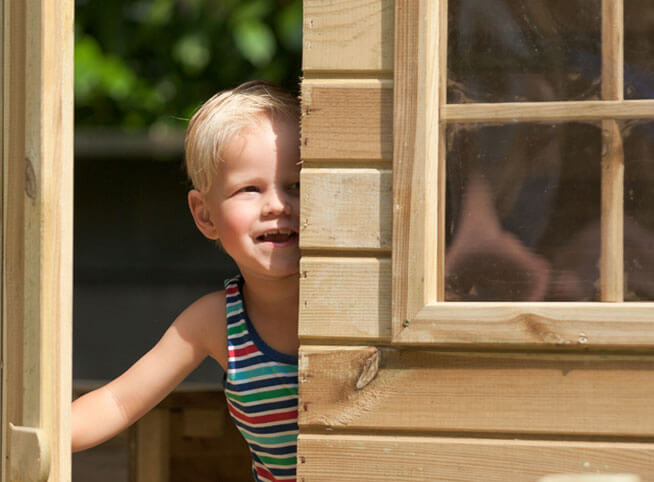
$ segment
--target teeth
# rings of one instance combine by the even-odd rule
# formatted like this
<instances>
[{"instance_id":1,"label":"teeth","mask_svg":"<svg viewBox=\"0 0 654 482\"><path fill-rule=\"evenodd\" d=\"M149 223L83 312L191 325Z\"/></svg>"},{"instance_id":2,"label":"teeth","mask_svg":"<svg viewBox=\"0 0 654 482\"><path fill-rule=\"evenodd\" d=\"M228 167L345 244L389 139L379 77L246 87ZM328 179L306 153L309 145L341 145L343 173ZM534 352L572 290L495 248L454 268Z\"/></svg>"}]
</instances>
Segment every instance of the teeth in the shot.
<instances>
[{"instance_id":1,"label":"teeth","mask_svg":"<svg viewBox=\"0 0 654 482\"><path fill-rule=\"evenodd\" d=\"M259 236L260 239L264 239L264 240L272 237L281 236L292 236L294 233L294 231L289 229L281 229L279 230L269 231Z\"/></svg>"}]
</instances>

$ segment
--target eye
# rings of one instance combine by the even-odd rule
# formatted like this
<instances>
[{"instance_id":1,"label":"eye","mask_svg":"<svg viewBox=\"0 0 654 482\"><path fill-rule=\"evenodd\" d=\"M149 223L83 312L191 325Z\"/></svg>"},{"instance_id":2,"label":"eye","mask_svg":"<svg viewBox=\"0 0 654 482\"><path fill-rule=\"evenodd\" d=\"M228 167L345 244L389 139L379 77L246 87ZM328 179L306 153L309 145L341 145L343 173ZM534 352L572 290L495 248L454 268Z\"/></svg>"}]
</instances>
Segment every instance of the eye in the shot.
<instances>
[{"instance_id":1,"label":"eye","mask_svg":"<svg viewBox=\"0 0 654 482\"><path fill-rule=\"evenodd\" d=\"M251 186L247 186L240 188L237 192L237 193L246 192L259 192L259 188L253 185L249 185Z\"/></svg>"}]
</instances>

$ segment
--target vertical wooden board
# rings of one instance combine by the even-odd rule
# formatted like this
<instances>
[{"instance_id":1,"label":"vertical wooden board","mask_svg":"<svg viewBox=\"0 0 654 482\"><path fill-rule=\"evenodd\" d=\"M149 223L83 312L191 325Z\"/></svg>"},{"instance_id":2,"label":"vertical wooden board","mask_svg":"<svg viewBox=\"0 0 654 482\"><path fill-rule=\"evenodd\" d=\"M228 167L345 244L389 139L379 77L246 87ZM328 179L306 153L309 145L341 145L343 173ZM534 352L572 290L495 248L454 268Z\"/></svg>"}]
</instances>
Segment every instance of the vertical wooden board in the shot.
<instances>
[{"instance_id":1,"label":"vertical wooden board","mask_svg":"<svg viewBox=\"0 0 654 482\"><path fill-rule=\"evenodd\" d=\"M393 83L389 80L315 80L305 79L302 83L302 138L301 151L302 159L306 161L315 160L392 160L393 147L392 117L393 113Z\"/></svg>"},{"instance_id":2,"label":"vertical wooden board","mask_svg":"<svg viewBox=\"0 0 654 482\"><path fill-rule=\"evenodd\" d=\"M130 430L130 482L168 482L170 478L170 415L168 410L164 408L155 408L139 420Z\"/></svg>"},{"instance_id":3,"label":"vertical wooden board","mask_svg":"<svg viewBox=\"0 0 654 482\"><path fill-rule=\"evenodd\" d=\"M347 435L324 435L302 434L299 439L300 463L298 467L298 479L309 481L366 481L370 480L457 482L535 482L545 475L555 473L601 474L614 473L630 473L639 475L643 481L654 480L654 443L630 443L493 440L460 438Z\"/></svg>"},{"instance_id":4,"label":"vertical wooden board","mask_svg":"<svg viewBox=\"0 0 654 482\"><path fill-rule=\"evenodd\" d=\"M388 340L390 336L390 299L391 265L389 257L376 258L305 257L300 262L300 303L299 314L300 318L299 331L300 337L319 338L334 340Z\"/></svg>"},{"instance_id":5,"label":"vertical wooden board","mask_svg":"<svg viewBox=\"0 0 654 482\"><path fill-rule=\"evenodd\" d=\"M3 176L3 277L2 281L3 311L3 342L4 360L3 376L4 390L2 427L3 433L3 461L7 459L8 448L7 443L9 424L22 425L23 411L22 403L23 383L22 379L23 367L23 300L24 284L23 275L24 253L23 239L24 235L23 218L24 187L25 115L25 5L23 1L3 0L4 21L3 26L3 75L4 91L12 94L3 96L3 158L2 162ZM2 463L2 480L8 480L10 463Z\"/></svg>"},{"instance_id":6,"label":"vertical wooden board","mask_svg":"<svg viewBox=\"0 0 654 482\"><path fill-rule=\"evenodd\" d=\"M0 161L0 366L6 366L4 342L5 342L5 317L4 312L5 308L4 297L4 260L5 252L4 233L5 211L4 166L5 162L4 147L4 133L5 129L3 111L4 113L4 102L5 68L4 61L5 57L4 50L5 45L4 24L5 13L4 10L4 0L0 0L0 40L1 44L0 51L0 120L0 152L2 152L2 161ZM4 439L6 430L4 424L6 418L5 411L5 381L4 370L0 370L0 460L5 460L5 455L4 451L5 443ZM3 473L0 469L0 480L3 480Z\"/></svg>"},{"instance_id":7,"label":"vertical wooden board","mask_svg":"<svg viewBox=\"0 0 654 482\"><path fill-rule=\"evenodd\" d=\"M392 225L392 177L390 169L322 169L304 168L301 173L302 197L300 220L300 244L301 248L324 249L346 249L387 250L391 249Z\"/></svg>"},{"instance_id":8,"label":"vertical wooden board","mask_svg":"<svg viewBox=\"0 0 654 482\"><path fill-rule=\"evenodd\" d=\"M305 73L313 71L354 71L358 72L381 71L391 71L393 67L393 0L305 0L303 4L304 23L303 28L303 69Z\"/></svg>"},{"instance_id":9,"label":"vertical wooden board","mask_svg":"<svg viewBox=\"0 0 654 482\"><path fill-rule=\"evenodd\" d=\"M51 465L49 480L66 480L70 478L70 414L72 371L72 242L73 218L73 66L74 0L26 1L25 140L24 162L25 180L24 244L25 248L24 339L24 373L23 424L43 430L49 442Z\"/></svg>"},{"instance_id":10,"label":"vertical wooden board","mask_svg":"<svg viewBox=\"0 0 654 482\"><path fill-rule=\"evenodd\" d=\"M344 428L362 430L427 431L588 435L651 437L654 427L650 400L654 397L654 357L646 356L565 355L518 353L459 353L367 347L305 347L300 354L300 395L302 402L299 418L301 426Z\"/></svg>"}]
</instances>

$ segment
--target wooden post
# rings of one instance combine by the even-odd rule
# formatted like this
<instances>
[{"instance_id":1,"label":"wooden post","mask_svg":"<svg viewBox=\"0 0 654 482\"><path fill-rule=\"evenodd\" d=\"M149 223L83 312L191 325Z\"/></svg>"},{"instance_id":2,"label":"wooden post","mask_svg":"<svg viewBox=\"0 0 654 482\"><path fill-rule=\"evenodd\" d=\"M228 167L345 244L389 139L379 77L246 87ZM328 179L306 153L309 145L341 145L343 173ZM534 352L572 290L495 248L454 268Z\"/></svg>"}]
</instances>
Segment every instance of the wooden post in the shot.
<instances>
[{"instance_id":1,"label":"wooden post","mask_svg":"<svg viewBox=\"0 0 654 482\"><path fill-rule=\"evenodd\" d=\"M72 248L73 150L73 0L3 0L2 9L4 19L3 44L3 179L2 299L3 355L4 366L2 411L3 453L3 480L49 480L64 481L70 479L70 438L69 417L71 390Z\"/></svg>"},{"instance_id":2,"label":"wooden post","mask_svg":"<svg viewBox=\"0 0 654 482\"><path fill-rule=\"evenodd\" d=\"M624 274L623 247L624 161L622 138L619 125L615 120L602 120L602 155L601 238L600 279L601 301L623 302ZM623 45L624 35L623 2L614 0L602 0L602 58L601 91L603 100L624 100L623 63Z\"/></svg>"},{"instance_id":3,"label":"wooden post","mask_svg":"<svg viewBox=\"0 0 654 482\"><path fill-rule=\"evenodd\" d=\"M130 465L130 482L167 482L170 478L170 448L169 444L170 424L170 416L167 408L155 408L143 417L130 429L129 438L131 456L129 461Z\"/></svg>"}]
</instances>

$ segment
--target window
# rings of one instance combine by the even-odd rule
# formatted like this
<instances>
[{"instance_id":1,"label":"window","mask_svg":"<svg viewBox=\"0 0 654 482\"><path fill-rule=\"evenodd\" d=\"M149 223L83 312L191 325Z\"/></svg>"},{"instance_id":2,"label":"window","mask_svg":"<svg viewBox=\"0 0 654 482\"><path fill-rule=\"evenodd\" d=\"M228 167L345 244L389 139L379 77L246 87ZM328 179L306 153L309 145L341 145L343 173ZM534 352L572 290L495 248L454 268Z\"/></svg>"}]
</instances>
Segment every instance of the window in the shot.
<instances>
[{"instance_id":1,"label":"window","mask_svg":"<svg viewBox=\"0 0 654 482\"><path fill-rule=\"evenodd\" d=\"M654 69L650 7L647 1L586 0L543 2L519 0L401 0L396 9L395 81L394 88L393 342L404 344L473 344L603 346L653 346L654 338L654 173Z\"/></svg>"}]
</instances>

